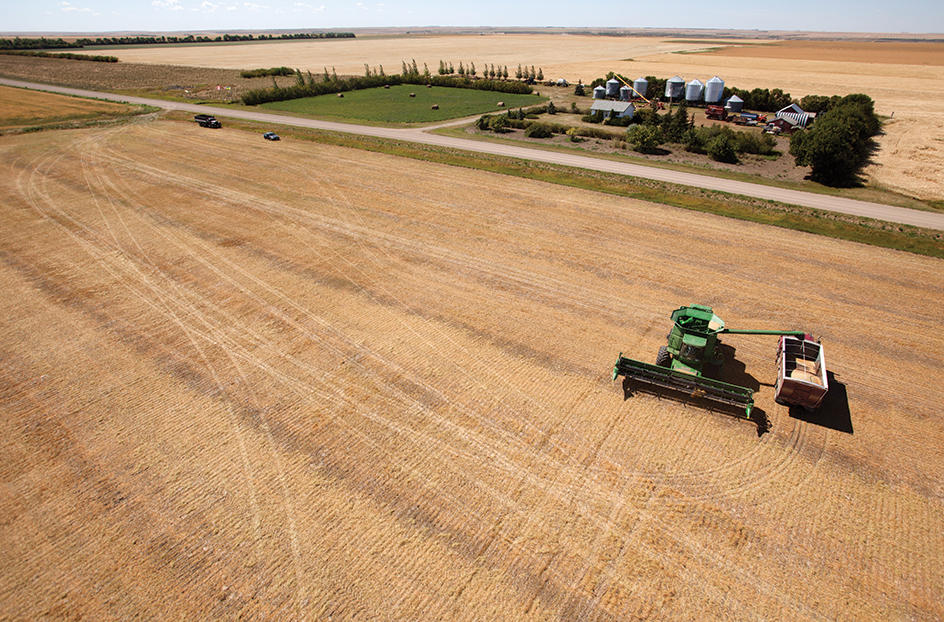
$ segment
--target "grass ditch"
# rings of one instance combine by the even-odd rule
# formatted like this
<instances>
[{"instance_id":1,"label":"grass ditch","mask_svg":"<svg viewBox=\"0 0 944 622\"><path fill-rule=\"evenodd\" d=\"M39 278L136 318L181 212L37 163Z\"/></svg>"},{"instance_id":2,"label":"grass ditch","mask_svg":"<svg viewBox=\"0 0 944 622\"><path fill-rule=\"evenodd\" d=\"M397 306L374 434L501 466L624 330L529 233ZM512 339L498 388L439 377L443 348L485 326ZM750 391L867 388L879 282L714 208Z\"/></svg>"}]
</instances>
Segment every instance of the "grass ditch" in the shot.
<instances>
[{"instance_id":1,"label":"grass ditch","mask_svg":"<svg viewBox=\"0 0 944 622\"><path fill-rule=\"evenodd\" d=\"M357 149L495 173L610 194L838 239L944 259L944 232L820 210L709 190L631 177L493 155L475 154L447 148L421 145L402 141L283 126L278 130L282 137ZM255 132L270 130L270 125L234 119L229 119L226 127ZM187 117L182 113L170 113L166 117L182 120Z\"/></svg>"}]
</instances>

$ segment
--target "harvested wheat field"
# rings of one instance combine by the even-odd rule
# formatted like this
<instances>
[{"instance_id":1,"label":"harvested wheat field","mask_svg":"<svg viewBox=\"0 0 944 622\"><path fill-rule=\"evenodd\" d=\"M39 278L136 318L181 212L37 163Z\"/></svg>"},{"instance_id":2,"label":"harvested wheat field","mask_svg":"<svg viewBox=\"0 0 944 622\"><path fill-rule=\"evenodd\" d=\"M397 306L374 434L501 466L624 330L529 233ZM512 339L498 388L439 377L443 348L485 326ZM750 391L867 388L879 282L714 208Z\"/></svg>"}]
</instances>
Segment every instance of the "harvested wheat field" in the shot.
<instances>
[{"instance_id":1,"label":"harvested wheat field","mask_svg":"<svg viewBox=\"0 0 944 622\"><path fill-rule=\"evenodd\" d=\"M876 101L876 113L890 118L878 140L879 148L866 171L870 184L924 200L944 200L944 41L758 40L681 40L639 36L611 37L558 34L496 34L484 36L464 35L366 38L184 48L139 48L115 51L124 62L242 69L285 65L318 74L333 67L341 74L364 75L364 64L398 74L402 63L414 60L435 72L441 60L457 65L474 63L480 72L487 65L507 66L512 76L519 65L540 67L547 78L590 81L613 71L632 79L649 75L706 81L717 75L728 85L743 89L780 89L798 99L806 95L844 95L863 92ZM873 35L878 40L888 35Z\"/></svg>"},{"instance_id":2,"label":"harvested wheat field","mask_svg":"<svg viewBox=\"0 0 944 622\"><path fill-rule=\"evenodd\" d=\"M932 620L944 617L944 428L940 414L944 272L941 261L573 189L371 153L291 141L270 144L255 133L142 119L124 126L1 137L0 266L0 479L0 587L4 619L563 620ZM727 336L735 352L722 377L757 388L757 413L770 427L667 396L625 391L609 377L618 352L652 361L677 305L711 304L732 328L803 328L822 338L833 377L829 404L815 415L795 413L772 402L775 337Z\"/></svg>"}]
</instances>

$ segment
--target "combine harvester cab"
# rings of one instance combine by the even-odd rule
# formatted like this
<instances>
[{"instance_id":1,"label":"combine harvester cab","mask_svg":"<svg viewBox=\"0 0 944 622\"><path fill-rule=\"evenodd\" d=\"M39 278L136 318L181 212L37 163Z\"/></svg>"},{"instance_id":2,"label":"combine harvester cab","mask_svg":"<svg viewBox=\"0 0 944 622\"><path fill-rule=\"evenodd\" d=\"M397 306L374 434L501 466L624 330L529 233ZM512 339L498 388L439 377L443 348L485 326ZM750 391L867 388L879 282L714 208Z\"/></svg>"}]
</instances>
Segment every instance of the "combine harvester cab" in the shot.
<instances>
[{"instance_id":1,"label":"combine harvester cab","mask_svg":"<svg viewBox=\"0 0 944 622\"><path fill-rule=\"evenodd\" d=\"M777 353L778 374L775 389L775 400L782 405L795 405L811 410L819 406L828 389L828 381L823 347L809 335L805 335L801 338L785 335L780 338Z\"/></svg>"},{"instance_id":2,"label":"combine harvester cab","mask_svg":"<svg viewBox=\"0 0 944 622\"><path fill-rule=\"evenodd\" d=\"M720 369L724 362L719 334L780 335L782 344L785 339L805 341L808 335L800 331L729 329L710 307L702 305L691 305L676 309L672 314L673 326L667 337L667 344L660 348L654 365L619 356L613 371L614 380L620 375L642 383L685 393L693 397L706 399L744 408L746 416L749 420L754 404L753 389L727 383L704 375L705 366ZM801 389L788 382L783 384L786 399L800 399ZM822 384L825 393L825 365L821 365L817 372L821 374ZM808 378L801 378L796 382L805 382ZM818 345L810 337L810 344ZM820 346L817 352L822 356L822 350ZM813 398L804 397L805 403ZM798 366L793 364L791 370Z\"/></svg>"}]
</instances>

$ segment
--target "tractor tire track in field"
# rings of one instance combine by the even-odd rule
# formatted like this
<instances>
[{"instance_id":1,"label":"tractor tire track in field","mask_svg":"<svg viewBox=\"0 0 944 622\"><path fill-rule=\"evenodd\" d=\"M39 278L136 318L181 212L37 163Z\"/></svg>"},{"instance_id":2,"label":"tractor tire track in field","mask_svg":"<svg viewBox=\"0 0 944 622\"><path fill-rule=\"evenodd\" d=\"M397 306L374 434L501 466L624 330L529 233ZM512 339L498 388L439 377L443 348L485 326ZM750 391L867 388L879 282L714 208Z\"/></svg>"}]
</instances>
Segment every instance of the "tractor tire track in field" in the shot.
<instances>
[{"instance_id":1,"label":"tractor tire track in field","mask_svg":"<svg viewBox=\"0 0 944 622\"><path fill-rule=\"evenodd\" d=\"M784 249L767 250L768 229L578 191L556 199L545 184L523 184L514 193L484 183L490 176L388 158L291 144L270 145L236 132L209 135L185 126L188 150L179 150L181 124L143 122L112 130L80 132L81 141L50 140L55 149L31 159L25 147L8 147L15 176L2 217L16 218L2 247L6 269L97 329L88 338L125 345L144 363L181 383L180 399L206 402L175 421L158 411L142 413L173 438L138 436L156 487L167 487L171 472L155 458L178 445L195 473L178 475L188 499L200 500L201 489L236 487L243 512L217 502L201 511L227 528L206 536L221 550L252 550L250 563L218 562L234 576L220 602L233 613L315 619L383 614L396 619L478 619L686 617L694 612L719 619L825 619L832 610L811 595L809 585L835 584L862 599L849 616L916 612L926 607L941 574L926 564L939 544L934 533L895 547L879 536L846 545L858 575L896 597L877 601L831 565L829 529L808 529L809 522L848 524L848 500L837 494L805 525L790 506L814 507L815 489L831 476L851 491L867 492L855 465L866 460L855 438L787 416L763 386L757 397L775 426L759 439L752 423L643 393L625 399L608 374L618 349L653 353L666 332L664 319L675 305L698 301L733 310L738 327L762 309L778 323L788 296L754 291ZM899 552L917 589L907 593L869 559L881 546ZM934 521L933 502L899 498L883 504L912 535L917 517ZM760 379L770 364L767 345L738 343L737 359ZM867 507L860 522L862 531L879 532L888 520ZM835 261L864 267L851 245L836 244ZM794 255L801 258L814 247L804 235L787 233ZM933 287L933 261L906 258ZM912 366L931 362L932 344L919 344ZM880 255L878 269L895 274L898 255ZM850 362L851 334L837 345L837 361ZM842 283L839 271L829 285L853 301L858 294ZM849 304L833 294L822 299L841 315ZM134 434L123 419L115 416L111 434ZM915 322L934 320L920 303L913 305ZM892 441L904 444L914 429L904 425ZM919 303L928 293L901 283ZM825 321L803 308L803 324ZM183 502L155 496L152 503L171 506ZM927 399L913 394L908 402L921 409ZM664 243L684 235L687 248ZM422 169L422 183L407 182ZM782 538L770 525L785 524Z\"/></svg>"},{"instance_id":2,"label":"tractor tire track in field","mask_svg":"<svg viewBox=\"0 0 944 622\"><path fill-rule=\"evenodd\" d=\"M772 459L755 460L756 456L745 456L741 460L727 463L721 468L679 474L671 481L676 485L690 484L710 480L717 482L718 496L735 496L762 486L790 466L803 445L801 429L794 420L794 427L787 453ZM384 260L372 259L373 264L390 269L398 263L391 261L392 255L385 247L403 249L409 242L401 238L382 237L366 243L370 230L357 215L353 205L332 189L337 198L333 202L337 209L336 216L331 227L340 234L350 238L371 257L375 248ZM544 291L543 296L550 300L587 300L586 309L604 307L606 302L612 303L614 299L604 300L594 297L595 292L584 290L566 292L558 280L545 284L546 280L536 281L534 273L526 274L507 264L495 265L480 261L471 266L470 271L479 274L486 274L493 279L507 280L520 272L523 276L516 280L516 287L534 292L540 282ZM278 205L266 205L257 207L277 221L288 217L290 221L301 226L311 226L315 223L304 217L292 217L300 212ZM470 259L424 243L422 250L426 255L444 259L453 265L468 265ZM501 381L501 375L486 370L482 388ZM405 306L388 292L381 292L384 299L392 300L393 304ZM360 287L355 275L344 274L354 287ZM207 186L199 189L204 192L220 192L220 189ZM308 178L323 188L328 185L325 181ZM344 213L353 214L353 223L345 220ZM457 373L469 374L467 369L455 369ZM395 373L408 376L404 369L398 369ZM428 385L423 387L423 391L436 391ZM285 173L290 175L303 172L290 170ZM703 493L695 498L711 499ZM316 223L323 228L326 222ZM474 360L470 352L467 360ZM247 201L249 197L237 199ZM228 196L228 200L237 200Z\"/></svg>"}]
</instances>

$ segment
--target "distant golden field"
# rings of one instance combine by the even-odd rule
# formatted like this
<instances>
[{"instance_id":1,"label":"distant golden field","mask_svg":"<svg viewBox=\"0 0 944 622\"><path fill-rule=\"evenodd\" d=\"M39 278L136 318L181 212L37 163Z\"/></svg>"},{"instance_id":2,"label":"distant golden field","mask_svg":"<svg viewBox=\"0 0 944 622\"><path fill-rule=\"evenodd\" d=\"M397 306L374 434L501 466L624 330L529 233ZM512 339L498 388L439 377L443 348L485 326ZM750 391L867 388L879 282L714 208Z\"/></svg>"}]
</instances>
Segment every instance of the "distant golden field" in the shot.
<instances>
[{"instance_id":1,"label":"distant golden field","mask_svg":"<svg viewBox=\"0 0 944 622\"><path fill-rule=\"evenodd\" d=\"M944 200L944 42L756 41L682 42L675 40L641 37L607 37L564 35L494 35L367 38L203 47L130 49L114 51L122 61L239 69L284 66L317 72L334 69L341 74L363 74L365 63L375 69L382 66L387 73L399 73L402 62L414 61L436 72L440 61L475 65L479 71L487 65L507 66L512 75L518 65L541 67L546 77L590 81L613 70L632 79L647 75L706 80L718 75L728 85L744 89L779 88L795 96L864 93L876 100L876 112L890 119L879 141L880 148L866 172L878 186L923 199Z\"/></svg>"}]
</instances>

